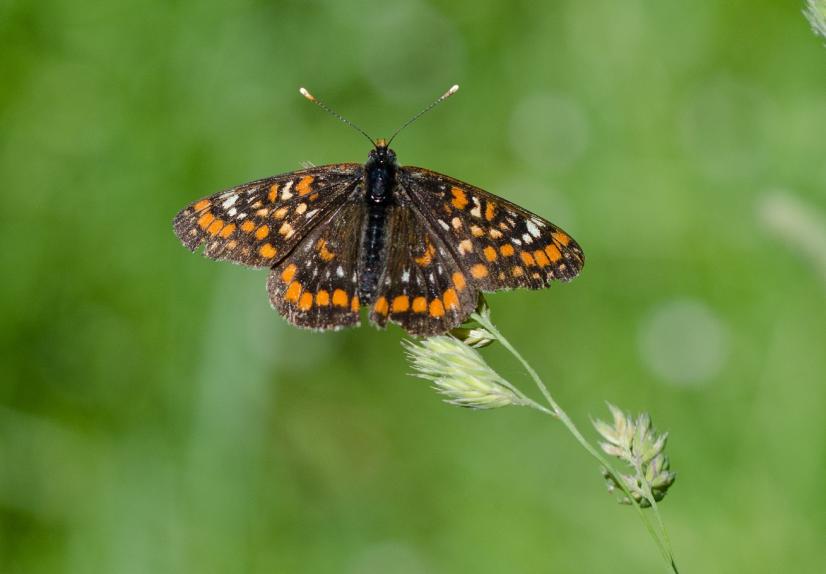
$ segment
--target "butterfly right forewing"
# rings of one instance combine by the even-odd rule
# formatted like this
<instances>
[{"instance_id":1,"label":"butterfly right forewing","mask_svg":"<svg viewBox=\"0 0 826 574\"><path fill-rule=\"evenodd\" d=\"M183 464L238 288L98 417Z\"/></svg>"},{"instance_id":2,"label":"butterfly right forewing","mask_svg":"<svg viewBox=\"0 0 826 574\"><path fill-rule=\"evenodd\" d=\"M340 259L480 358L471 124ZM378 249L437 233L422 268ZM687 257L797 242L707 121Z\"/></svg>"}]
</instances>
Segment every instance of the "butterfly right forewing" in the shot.
<instances>
[{"instance_id":1,"label":"butterfly right forewing","mask_svg":"<svg viewBox=\"0 0 826 574\"><path fill-rule=\"evenodd\" d=\"M522 287L537 289L545 287L553 280L569 281L579 273L584 263L584 255L579 245L568 234L552 223L510 202L467 183L426 169L406 166L399 170L400 185L408 192L434 229L468 272L470 280L483 291L492 291Z\"/></svg>"}]
</instances>

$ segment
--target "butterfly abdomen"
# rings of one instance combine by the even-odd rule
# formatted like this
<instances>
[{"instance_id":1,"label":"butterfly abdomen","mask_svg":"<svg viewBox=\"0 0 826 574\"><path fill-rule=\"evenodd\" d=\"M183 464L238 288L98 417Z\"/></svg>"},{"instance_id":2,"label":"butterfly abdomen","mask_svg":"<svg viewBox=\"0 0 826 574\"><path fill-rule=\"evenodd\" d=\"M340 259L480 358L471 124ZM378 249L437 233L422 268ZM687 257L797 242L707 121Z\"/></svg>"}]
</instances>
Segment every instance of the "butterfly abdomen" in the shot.
<instances>
[{"instance_id":1,"label":"butterfly abdomen","mask_svg":"<svg viewBox=\"0 0 826 574\"><path fill-rule=\"evenodd\" d=\"M382 205L368 205L367 214L360 252L359 273L359 296L362 304L370 304L376 292L384 260L387 215L389 210L388 206Z\"/></svg>"}]
</instances>

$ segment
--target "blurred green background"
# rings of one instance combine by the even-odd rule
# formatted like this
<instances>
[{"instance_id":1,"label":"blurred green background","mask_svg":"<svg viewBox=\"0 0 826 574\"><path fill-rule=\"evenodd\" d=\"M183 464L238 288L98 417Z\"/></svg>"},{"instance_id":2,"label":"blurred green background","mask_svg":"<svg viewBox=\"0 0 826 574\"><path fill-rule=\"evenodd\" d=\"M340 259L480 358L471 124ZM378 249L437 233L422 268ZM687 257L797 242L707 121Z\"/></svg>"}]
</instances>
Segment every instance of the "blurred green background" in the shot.
<instances>
[{"instance_id":1,"label":"blurred green background","mask_svg":"<svg viewBox=\"0 0 826 574\"><path fill-rule=\"evenodd\" d=\"M675 0L347 2L8 0L0 4L0 167L2 175L0 318L0 573L289 572L351 573L654 572L664 567L634 512L606 495L598 469L558 423L521 408L475 413L445 406L424 382L409 377L398 328L315 334L288 327L267 304L266 274L188 254L171 232L171 217L187 202L230 186L313 163L364 161L369 148L361 137L299 97L302 84L376 137L383 137L455 82L463 90L393 142L401 161L454 175L524 205L566 228L584 247L588 263L577 281L542 292L514 292L489 296L495 322L549 382L558 400L593 438L588 416L605 416L604 400L652 414L659 429L671 431L670 455L679 480L661 507L684 573L810 571L822 570L826 535L826 427L822 419L826 398L826 50L800 13L803 3L760 0L679 2ZM521 369L495 347L486 354L512 381L525 384Z\"/></svg>"}]
</instances>

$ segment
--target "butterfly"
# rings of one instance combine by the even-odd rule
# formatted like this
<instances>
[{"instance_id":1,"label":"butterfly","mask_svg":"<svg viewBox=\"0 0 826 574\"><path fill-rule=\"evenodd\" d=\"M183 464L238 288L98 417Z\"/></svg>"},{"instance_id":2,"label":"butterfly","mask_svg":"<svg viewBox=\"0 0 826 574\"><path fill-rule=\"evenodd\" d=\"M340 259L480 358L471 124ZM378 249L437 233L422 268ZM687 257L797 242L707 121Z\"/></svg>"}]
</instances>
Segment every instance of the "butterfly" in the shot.
<instances>
[{"instance_id":1,"label":"butterfly","mask_svg":"<svg viewBox=\"0 0 826 574\"><path fill-rule=\"evenodd\" d=\"M455 86L397 130L390 140L374 139L301 88L301 94L366 136L373 146L365 164L345 163L312 167L246 183L190 203L174 217L174 232L191 252L204 245L204 254L211 259L232 261L249 267L270 269L267 285L271 305L292 325L317 330L337 329L359 325L361 307L368 307L369 322L381 328L393 322L415 337L442 334L462 324L476 307L480 293L521 287L536 289L547 287L552 280L568 281L578 275L585 261L581 247L566 232L548 221L515 204L460 180L420 167L400 166L389 143L403 128L459 89Z\"/></svg>"}]
</instances>

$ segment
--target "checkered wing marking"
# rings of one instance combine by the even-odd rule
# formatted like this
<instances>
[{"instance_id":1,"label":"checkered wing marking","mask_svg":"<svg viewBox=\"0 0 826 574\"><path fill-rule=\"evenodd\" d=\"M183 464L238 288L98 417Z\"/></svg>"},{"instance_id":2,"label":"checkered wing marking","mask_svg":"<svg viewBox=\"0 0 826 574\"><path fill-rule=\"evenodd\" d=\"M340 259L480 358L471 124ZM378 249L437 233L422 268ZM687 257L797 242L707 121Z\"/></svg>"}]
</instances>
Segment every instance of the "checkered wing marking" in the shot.
<instances>
[{"instance_id":1,"label":"checkered wing marking","mask_svg":"<svg viewBox=\"0 0 826 574\"><path fill-rule=\"evenodd\" d=\"M398 324L411 335L428 336L443 333L461 324L476 307L478 293L454 257L440 238L430 231L430 227L401 189L396 193L397 205L390 208L387 233L388 241L385 268L379 282L370 313L371 322L383 328L388 321Z\"/></svg>"},{"instance_id":2,"label":"checkered wing marking","mask_svg":"<svg viewBox=\"0 0 826 574\"><path fill-rule=\"evenodd\" d=\"M273 268L268 279L268 288L271 304L289 323L300 327L319 330L336 329L358 325L360 304L357 292L357 272L359 247L365 208L359 196L362 192L360 185L355 187L342 207L331 213L305 237L287 257Z\"/></svg>"},{"instance_id":3,"label":"checkered wing marking","mask_svg":"<svg viewBox=\"0 0 826 574\"><path fill-rule=\"evenodd\" d=\"M584 255L579 245L563 230L544 219L506 200L459 180L421 168L405 167L399 170L399 181L417 205L428 206L422 211L429 222L468 272L470 281L484 292L522 287L537 289L545 287L553 280L569 281L579 274L584 264Z\"/></svg>"},{"instance_id":4,"label":"checkered wing marking","mask_svg":"<svg viewBox=\"0 0 826 574\"><path fill-rule=\"evenodd\" d=\"M337 207L349 191L361 180L362 166L358 164L337 164L317 167L279 175L241 185L193 202L177 214L173 223L175 233L186 247L193 251L205 243L204 255L212 259L227 260L253 267L270 267L284 257L328 211Z\"/></svg>"}]
</instances>

